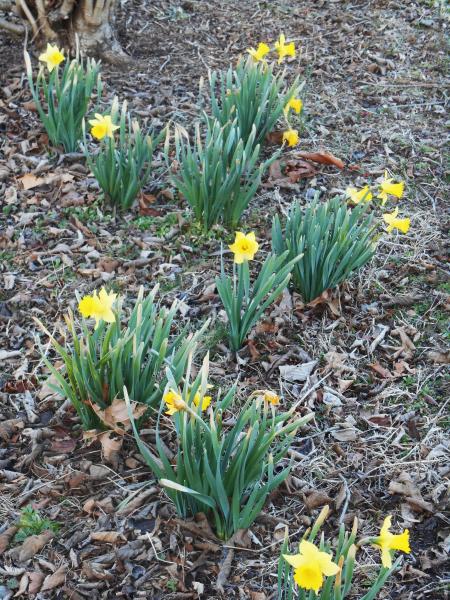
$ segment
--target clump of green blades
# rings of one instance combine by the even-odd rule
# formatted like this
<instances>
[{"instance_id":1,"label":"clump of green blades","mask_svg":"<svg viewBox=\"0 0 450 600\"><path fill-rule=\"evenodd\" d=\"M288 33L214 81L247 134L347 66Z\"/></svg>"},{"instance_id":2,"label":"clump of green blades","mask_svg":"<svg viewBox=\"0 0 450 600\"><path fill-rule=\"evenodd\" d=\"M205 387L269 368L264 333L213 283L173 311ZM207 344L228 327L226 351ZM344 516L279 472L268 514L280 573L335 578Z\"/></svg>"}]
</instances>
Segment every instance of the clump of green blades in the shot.
<instances>
[{"instance_id":1,"label":"clump of green blades","mask_svg":"<svg viewBox=\"0 0 450 600\"><path fill-rule=\"evenodd\" d=\"M163 132L157 136L143 133L139 124L136 120L132 120L130 115L127 111L127 104L125 100L121 107L118 137L108 137L102 140L98 151L94 156L87 152L87 140L84 138L85 154L88 164L105 196L106 201L110 204L113 209L125 210L130 208L141 190L147 182L151 174L153 153L155 148L162 138ZM111 119L115 123L118 113L118 101L115 97L111 110Z\"/></svg>"},{"instance_id":2,"label":"clump of green blades","mask_svg":"<svg viewBox=\"0 0 450 600\"><path fill-rule=\"evenodd\" d=\"M164 366L170 365L172 376L177 382L181 379L189 355L208 323L195 333L189 336L185 330L175 337L171 336L171 330L178 307L177 301L168 309L159 306L155 299L158 289L157 285L144 299L142 287L126 326L121 325L122 308L120 301L115 311L116 319L112 324L102 321L93 332L84 320L81 324L81 334L77 332L73 316L70 312L66 322L72 338L72 349L66 349L38 322L50 338L52 345L63 361L64 367L62 371L56 369L44 355L43 360L57 381L53 388L64 397L70 399L80 418L84 429L101 428L101 423L90 403L103 410L109 406L115 398L123 398L124 385L133 399L151 408L157 406L161 400L166 380L164 376Z\"/></svg>"},{"instance_id":3,"label":"clump of green blades","mask_svg":"<svg viewBox=\"0 0 450 600\"><path fill-rule=\"evenodd\" d=\"M300 293L305 302L309 302L320 296L325 290L335 288L353 272L369 261L375 253L376 245L372 215L366 216L367 206L360 204L351 210L337 197L325 202L320 202L317 195L308 207L303 209L298 202L294 203L287 217L283 231L279 216L274 216L272 228L272 245L274 252L280 255L288 249L288 260L302 254L302 258L294 266L292 279L296 290Z\"/></svg>"},{"instance_id":4,"label":"clump of green blades","mask_svg":"<svg viewBox=\"0 0 450 600\"><path fill-rule=\"evenodd\" d=\"M255 144L256 131L254 127L245 143L241 138L241 134L236 121L221 125L218 121L206 119L206 134L203 142L199 126L197 123L194 145L190 143L187 133L178 125L175 129L175 143L176 157L179 164L179 171L172 174L172 183L186 199L193 211L196 220L202 224L205 232L221 220L227 227L232 228L236 226L260 184L262 175L276 157L276 155L258 165L260 146ZM165 152L167 158L169 151L169 139L167 136Z\"/></svg>"},{"instance_id":5,"label":"clump of green blades","mask_svg":"<svg viewBox=\"0 0 450 600\"><path fill-rule=\"evenodd\" d=\"M285 456L298 429L314 417L313 413L299 419L295 419L294 408L284 413L271 410L260 398L250 397L239 409L236 417L227 422L226 415L234 399L235 386L222 398L213 398L209 415L203 417L201 403L196 407L191 400L199 390L203 397L207 389L208 361L207 356L199 375L190 383L190 364L188 364L184 387L181 394L191 410L178 411L173 417L176 437L176 453L173 461L169 461L161 432L162 405L160 411L156 428L156 456L140 437L129 406L129 413L138 447L147 464L174 503L179 515L184 518L202 511L211 516L218 536L222 539L228 539L239 529L249 527L261 510L268 496L287 476L290 470L290 463L276 472L276 467ZM168 387L178 390L175 381L168 372Z\"/></svg>"},{"instance_id":6,"label":"clump of green blades","mask_svg":"<svg viewBox=\"0 0 450 600\"><path fill-rule=\"evenodd\" d=\"M297 77L290 87L286 88L285 75L284 71L274 74L272 65L255 63L251 58L246 61L240 60L235 70L231 67L225 72L211 72L209 76L211 109L213 115L223 126L228 122L236 120L243 139L246 143L255 127L256 132L253 138L253 144L262 144L269 133L275 129L276 124L287 104L290 100L299 94L302 88Z\"/></svg>"},{"instance_id":7,"label":"clump of green blades","mask_svg":"<svg viewBox=\"0 0 450 600\"><path fill-rule=\"evenodd\" d=\"M102 90L100 75L100 63L88 58L84 61L78 54L71 62L67 61L61 73L57 67L47 75L42 66L36 78L36 83L33 82L32 67L29 54L25 51L24 55L28 80L34 103L51 143L55 146L62 145L67 153L76 152L82 136L82 128L83 120L88 110L92 95L95 89L98 103ZM41 102L41 96L44 96L45 104Z\"/></svg>"},{"instance_id":8,"label":"clump of green blades","mask_svg":"<svg viewBox=\"0 0 450 600\"><path fill-rule=\"evenodd\" d=\"M294 265L300 260L302 256L296 256L291 260L287 261L288 251L286 251L280 256L272 253L265 260L255 281L251 284L249 264L247 260L238 265L233 262L233 277L228 276L225 272L222 260L221 276L216 279L216 286L228 318L228 333L231 349L236 352L241 348L248 333L258 321L266 308L272 304L288 285Z\"/></svg>"}]
</instances>

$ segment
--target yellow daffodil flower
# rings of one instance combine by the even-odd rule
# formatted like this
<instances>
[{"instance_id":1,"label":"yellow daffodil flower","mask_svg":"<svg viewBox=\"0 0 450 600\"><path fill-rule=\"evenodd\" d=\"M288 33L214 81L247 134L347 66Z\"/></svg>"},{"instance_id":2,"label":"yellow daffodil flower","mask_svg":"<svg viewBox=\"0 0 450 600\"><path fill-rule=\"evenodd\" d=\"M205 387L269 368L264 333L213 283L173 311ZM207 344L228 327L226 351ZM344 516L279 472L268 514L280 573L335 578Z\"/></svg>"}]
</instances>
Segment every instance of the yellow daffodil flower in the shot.
<instances>
[{"instance_id":1,"label":"yellow daffodil flower","mask_svg":"<svg viewBox=\"0 0 450 600\"><path fill-rule=\"evenodd\" d=\"M182 398L180 394L171 389L163 395L163 401L166 403L168 410L164 413L171 416L177 412L185 410L187 406L185 402Z\"/></svg>"},{"instance_id":2,"label":"yellow daffodil flower","mask_svg":"<svg viewBox=\"0 0 450 600\"><path fill-rule=\"evenodd\" d=\"M410 227L410 218L397 218L398 214L398 208L396 207L392 213L384 213L383 218L387 225L387 232L391 233L395 227L396 228L403 233L407 233Z\"/></svg>"},{"instance_id":3,"label":"yellow daffodil flower","mask_svg":"<svg viewBox=\"0 0 450 600\"><path fill-rule=\"evenodd\" d=\"M201 397L200 393L198 391L193 398L193 402L196 407L198 407L201 401L201 411L205 411L211 403L212 397L210 396L205 396Z\"/></svg>"},{"instance_id":4,"label":"yellow daffodil flower","mask_svg":"<svg viewBox=\"0 0 450 600\"><path fill-rule=\"evenodd\" d=\"M387 568L392 568L392 559L391 550L399 550L405 553L411 553L409 542L409 530L407 529L400 534L394 534L390 533L391 522L392 517L387 515L380 531L380 535L374 540L374 544L381 549L381 555L382 565Z\"/></svg>"},{"instance_id":5,"label":"yellow daffodil flower","mask_svg":"<svg viewBox=\"0 0 450 600\"><path fill-rule=\"evenodd\" d=\"M353 187L349 187L346 189L346 193L349 198L353 204L359 204L363 199L365 202L369 202L372 200L373 196L368 185L365 185L362 189L358 190L359 189Z\"/></svg>"},{"instance_id":6,"label":"yellow daffodil flower","mask_svg":"<svg viewBox=\"0 0 450 600\"><path fill-rule=\"evenodd\" d=\"M381 203L384 207L389 195L396 196L394 197L400 198L403 196L404 190L404 182L392 183L393 179L388 177L387 170L384 174L384 179L380 185L380 192L377 197L381 199Z\"/></svg>"},{"instance_id":7,"label":"yellow daffodil flower","mask_svg":"<svg viewBox=\"0 0 450 600\"><path fill-rule=\"evenodd\" d=\"M98 113L95 114L95 119L90 120L89 123L92 126L91 133L93 137L99 140L103 139L105 136L112 138L115 130L116 130L120 127L112 123L111 115L106 115L104 116Z\"/></svg>"},{"instance_id":8,"label":"yellow daffodil flower","mask_svg":"<svg viewBox=\"0 0 450 600\"><path fill-rule=\"evenodd\" d=\"M79 303L78 308L83 317L88 318L94 318L96 322L95 329L97 329L101 320L112 324L115 320L115 316L112 310L112 306L117 296L115 293L108 294L104 288L102 288L99 294L95 291L93 295L87 295L83 297Z\"/></svg>"},{"instance_id":9,"label":"yellow daffodil flower","mask_svg":"<svg viewBox=\"0 0 450 600\"><path fill-rule=\"evenodd\" d=\"M284 34L281 34L278 41L275 44L275 49L279 55L278 61L279 65L281 63L284 57L289 56L295 58L296 54L294 41L287 44L285 38Z\"/></svg>"},{"instance_id":10,"label":"yellow daffodil flower","mask_svg":"<svg viewBox=\"0 0 450 600\"><path fill-rule=\"evenodd\" d=\"M302 100L298 98L292 98L286 105L284 109L284 114L286 118L288 114L290 109L294 110L298 115L301 112L303 104Z\"/></svg>"},{"instance_id":11,"label":"yellow daffodil flower","mask_svg":"<svg viewBox=\"0 0 450 600\"><path fill-rule=\"evenodd\" d=\"M296 555L283 555L284 559L294 567L294 581L302 588L306 590L312 590L317 594L322 586L324 581L324 576L331 576L336 575L339 571L338 565L332 562L332 555L321 551L312 543L306 540L302 540L299 547L300 553Z\"/></svg>"},{"instance_id":12,"label":"yellow daffodil flower","mask_svg":"<svg viewBox=\"0 0 450 600\"><path fill-rule=\"evenodd\" d=\"M265 55L269 53L270 52L270 48L267 44L263 43L259 43L257 48L256 51L253 47L248 49L247 51L254 60L256 62L264 60Z\"/></svg>"},{"instance_id":13,"label":"yellow daffodil flower","mask_svg":"<svg viewBox=\"0 0 450 600\"><path fill-rule=\"evenodd\" d=\"M65 60L63 53L56 45L47 44L47 48L45 52L40 54L39 61L44 62L47 64L48 71L51 72L62 62Z\"/></svg>"},{"instance_id":14,"label":"yellow daffodil flower","mask_svg":"<svg viewBox=\"0 0 450 600\"><path fill-rule=\"evenodd\" d=\"M249 261L253 260L256 253L258 251L259 245L256 240L254 232L251 232L246 235L242 232L236 232L235 240L233 244L228 246L234 254L234 262L237 264L241 264L245 261Z\"/></svg>"},{"instance_id":15,"label":"yellow daffodil flower","mask_svg":"<svg viewBox=\"0 0 450 600\"><path fill-rule=\"evenodd\" d=\"M283 134L282 141L287 143L289 147L292 147L298 144L299 140L299 138L298 131L294 129L286 130Z\"/></svg>"},{"instance_id":16,"label":"yellow daffodil flower","mask_svg":"<svg viewBox=\"0 0 450 600\"><path fill-rule=\"evenodd\" d=\"M274 392L269 390L265 390L264 393L264 401L271 405L276 406L280 404L280 397Z\"/></svg>"}]
</instances>

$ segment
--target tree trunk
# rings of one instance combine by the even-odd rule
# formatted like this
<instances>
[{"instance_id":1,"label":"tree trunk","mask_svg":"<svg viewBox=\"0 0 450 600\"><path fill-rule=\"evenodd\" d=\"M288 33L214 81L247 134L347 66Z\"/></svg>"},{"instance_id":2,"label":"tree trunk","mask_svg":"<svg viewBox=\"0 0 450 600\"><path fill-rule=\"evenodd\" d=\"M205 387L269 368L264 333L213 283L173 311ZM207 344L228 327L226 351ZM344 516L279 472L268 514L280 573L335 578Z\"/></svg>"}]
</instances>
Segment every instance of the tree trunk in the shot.
<instances>
[{"instance_id":1,"label":"tree trunk","mask_svg":"<svg viewBox=\"0 0 450 600\"><path fill-rule=\"evenodd\" d=\"M22 19L22 23L16 23L11 19L0 19L0 29L4 29L14 34L23 34L27 28L31 28L32 34L38 45L43 46L47 43L54 43L62 47L68 47L73 54L78 46L84 55L100 57L109 62L117 63L130 62L130 57L125 54L115 34L115 16L118 0L61 0L55 3L44 0L15 0L15 8L13 8L11 0L0 0L0 10L7 10L8 5L11 12Z\"/></svg>"}]
</instances>

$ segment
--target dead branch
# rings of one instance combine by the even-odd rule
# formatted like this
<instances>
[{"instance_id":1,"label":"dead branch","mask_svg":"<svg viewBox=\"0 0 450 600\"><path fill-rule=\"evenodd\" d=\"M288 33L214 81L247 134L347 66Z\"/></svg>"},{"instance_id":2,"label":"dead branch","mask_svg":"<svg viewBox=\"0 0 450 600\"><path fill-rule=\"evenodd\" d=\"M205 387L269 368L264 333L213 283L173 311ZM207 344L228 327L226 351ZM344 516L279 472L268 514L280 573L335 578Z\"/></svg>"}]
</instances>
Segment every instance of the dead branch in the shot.
<instances>
[{"instance_id":1,"label":"dead branch","mask_svg":"<svg viewBox=\"0 0 450 600\"><path fill-rule=\"evenodd\" d=\"M26 30L26 29L22 24L18 24L12 23L2 18L0 18L0 29L1 29L5 30L14 35L20 36L24 34Z\"/></svg>"}]
</instances>

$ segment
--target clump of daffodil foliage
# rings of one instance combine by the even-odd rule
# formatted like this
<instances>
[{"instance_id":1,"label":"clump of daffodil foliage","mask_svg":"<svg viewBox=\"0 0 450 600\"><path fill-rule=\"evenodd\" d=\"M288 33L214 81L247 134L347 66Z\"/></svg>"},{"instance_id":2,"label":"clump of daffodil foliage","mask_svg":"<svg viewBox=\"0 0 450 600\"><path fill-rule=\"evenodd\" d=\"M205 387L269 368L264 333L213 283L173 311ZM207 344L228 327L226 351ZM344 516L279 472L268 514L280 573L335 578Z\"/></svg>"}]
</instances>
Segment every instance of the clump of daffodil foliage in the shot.
<instances>
[{"instance_id":1,"label":"clump of daffodil foliage","mask_svg":"<svg viewBox=\"0 0 450 600\"><path fill-rule=\"evenodd\" d=\"M278 216L274 216L272 230L272 245L274 252L280 256L287 252L287 261L302 255L293 268L292 280L296 291L300 293L305 302L316 300L325 290L334 288L348 278L350 274L366 264L374 255L376 248L375 228L373 222L373 215L367 215L366 207L362 202L350 210L339 197L323 202L319 201L318 194L308 206L302 208L298 201L293 204L283 227Z\"/></svg>"},{"instance_id":2,"label":"clump of daffodil foliage","mask_svg":"<svg viewBox=\"0 0 450 600\"><path fill-rule=\"evenodd\" d=\"M256 129L253 144L262 144L268 134L274 130L280 118L284 116L289 128L283 133L282 140L289 146L295 146L299 140L298 131L291 126L290 119L292 112L299 114L303 108L302 100L298 98L303 86L297 76L290 87L286 82L286 73L282 71L277 72L274 63L267 60L272 50L278 55L278 65L287 57L295 58L296 51L294 42L286 43L285 36L281 34L273 49L264 43L259 43L257 49L251 48L247 51L249 55L247 60L241 59L234 70L231 66L226 72L211 72L209 76L210 94L212 115L223 125L230 121L236 120L244 142L248 141L253 129Z\"/></svg>"},{"instance_id":3,"label":"clump of daffodil foliage","mask_svg":"<svg viewBox=\"0 0 450 600\"><path fill-rule=\"evenodd\" d=\"M270 164L276 158L276 154L269 159L258 163L260 146L254 143L256 132L254 127L246 142L242 139L240 129L235 121L221 125L217 120L205 119L206 131L204 137L197 123L194 142L192 145L186 131L177 125L174 132L176 157L179 168L172 172L172 183L189 204L196 220L200 222L206 234L215 223L221 222L230 227L236 226L260 184L262 176ZM169 133L166 138L165 153L168 161L170 140Z\"/></svg>"},{"instance_id":4,"label":"clump of daffodil foliage","mask_svg":"<svg viewBox=\"0 0 450 600\"><path fill-rule=\"evenodd\" d=\"M130 315L126 320L122 306L122 299L115 294L104 289L85 296L79 301L78 308L84 320L78 325L70 309L65 317L68 332L62 331L66 343L62 344L38 321L50 339L51 344L63 363L63 369L56 368L44 354L43 359L56 381L51 386L64 397L70 400L79 416L85 430L102 427L100 415L118 398L123 400L124 387L134 402L144 404L148 409L159 405L166 385L165 368L169 365L172 379L178 383L183 375L188 358L204 328L190 335L185 329L175 336L171 333L179 302L174 302L170 308L160 307L156 300L158 285L151 292L144 297L144 292L141 288ZM89 322L90 318L96 320L94 329Z\"/></svg>"},{"instance_id":5,"label":"clump of daffodil foliage","mask_svg":"<svg viewBox=\"0 0 450 600\"><path fill-rule=\"evenodd\" d=\"M66 153L77 151L82 135L82 128L83 120L88 111L91 99L94 94L100 99L102 88L100 76L100 64L92 59L83 60L78 51L76 57L71 61L67 61L62 50L54 45L48 44L46 52L40 54L39 59L45 66L41 66L34 82L30 56L26 50L24 54L28 81L36 109L48 135L50 142L55 146L63 146ZM65 60L65 64L60 73L60 66Z\"/></svg>"},{"instance_id":6,"label":"clump of daffodil foliage","mask_svg":"<svg viewBox=\"0 0 450 600\"><path fill-rule=\"evenodd\" d=\"M321 534L319 543L315 543L319 531L329 512L329 507L325 506L311 529L307 530L299 545L299 553L289 554L289 544L286 536L279 562L278 575L278 600L342 600L355 593L352 589L355 563L358 550L362 545L370 543L381 550L381 563L368 591L358 598L362 600L374 600L389 577L398 567L401 561L401 556L393 563L392 559L395 551L410 553L409 538L409 531L405 530L400 534L390 533L391 517L387 516L378 536L365 538L356 543L357 527L357 518L350 533L345 530L345 525L341 525L334 550Z\"/></svg>"},{"instance_id":7,"label":"clump of daffodil foliage","mask_svg":"<svg viewBox=\"0 0 450 600\"><path fill-rule=\"evenodd\" d=\"M223 259L221 276L216 279L216 286L228 319L228 335L231 348L235 352L241 348L249 331L258 321L265 310L283 291L290 281L292 269L302 256L297 256L287 261L288 250L279 256L272 254L267 256L255 280L251 282L249 262L253 260L259 248L254 231L247 234L236 232L235 241L229 247L234 256L233 273L231 277L225 273Z\"/></svg>"},{"instance_id":8,"label":"clump of daffodil foliage","mask_svg":"<svg viewBox=\"0 0 450 600\"><path fill-rule=\"evenodd\" d=\"M118 101L115 97L109 114L103 115L98 113L89 122L93 138L100 141L100 147L94 155L88 154L86 137L84 142L87 162L105 196L106 200L114 210L120 210L129 209L148 180L151 172L154 149L162 138L162 134L156 137L150 134L143 133L137 120L132 120L130 115L127 111L127 102L123 102L120 113L120 119L118 119Z\"/></svg>"},{"instance_id":9,"label":"clump of daffodil foliage","mask_svg":"<svg viewBox=\"0 0 450 600\"><path fill-rule=\"evenodd\" d=\"M278 411L280 400L277 394L269 390L253 392L245 402L231 411L235 394L234 387L222 396L208 385L208 357L206 357L196 378L191 378L191 361L189 360L182 388L167 368L167 383L157 420L155 448L150 448L142 440L135 422L129 401L129 415L139 449L149 467L175 505L178 514L184 518L204 511L210 519L219 538L228 539L239 529L249 527L260 512L268 496L287 476L290 470L290 463L282 467L278 464L285 458L298 429L313 418L313 413L301 418L295 418L294 406L287 412ZM168 420L173 430L173 460L167 458L167 423L162 423Z\"/></svg>"}]
</instances>

